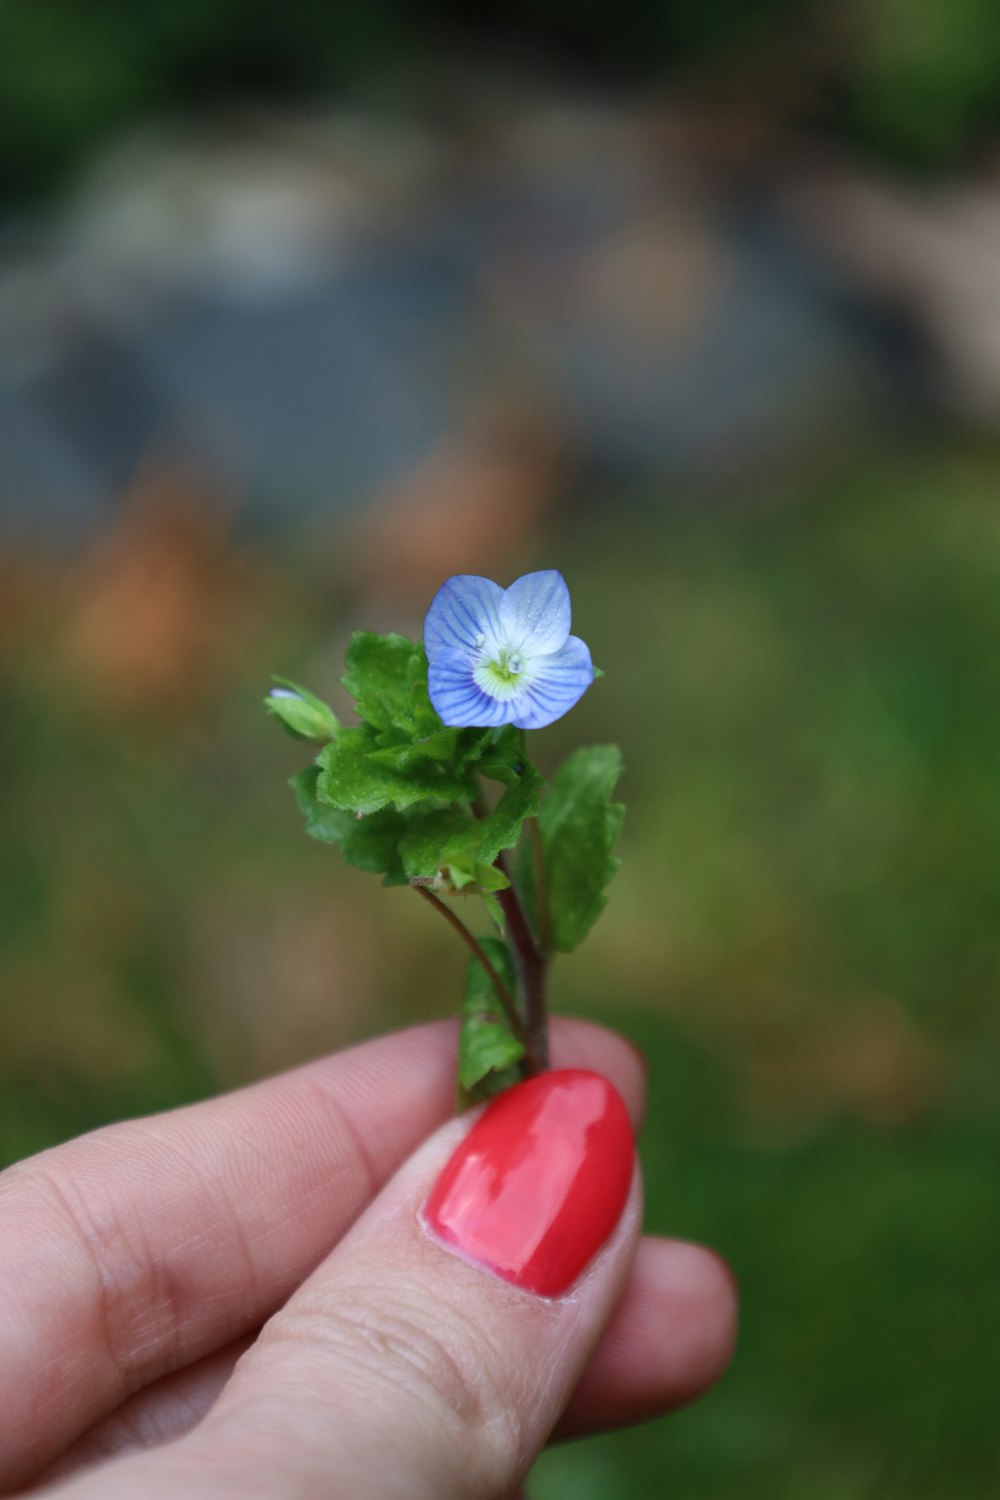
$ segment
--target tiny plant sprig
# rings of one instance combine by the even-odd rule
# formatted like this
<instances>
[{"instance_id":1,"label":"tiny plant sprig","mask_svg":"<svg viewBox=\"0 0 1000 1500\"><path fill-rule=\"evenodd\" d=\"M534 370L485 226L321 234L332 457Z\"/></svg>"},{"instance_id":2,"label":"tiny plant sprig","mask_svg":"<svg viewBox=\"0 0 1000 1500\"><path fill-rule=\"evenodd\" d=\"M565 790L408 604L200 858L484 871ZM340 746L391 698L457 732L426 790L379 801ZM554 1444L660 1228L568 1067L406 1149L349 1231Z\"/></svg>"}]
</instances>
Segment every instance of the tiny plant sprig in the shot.
<instances>
[{"instance_id":1,"label":"tiny plant sprig","mask_svg":"<svg viewBox=\"0 0 1000 1500\"><path fill-rule=\"evenodd\" d=\"M625 809L611 798L622 767L616 745L575 749L547 782L529 760L526 733L549 725L571 709L596 678L588 646L571 632L570 592L559 572L548 570L523 576L505 590L487 578L461 574L445 581L426 614L422 645L398 634L355 633L349 646L343 683L354 700L358 723L343 726L322 699L282 678L264 700L268 710L294 738L322 746L313 762L291 780L309 835L338 847L347 864L382 877L385 886L408 885L447 921L469 951L458 1058L458 1098L464 1106L548 1067L547 978L553 954L577 948L605 906L605 889L619 863L613 852ZM493 931L479 936L459 912L470 896L479 898Z\"/></svg>"}]
</instances>

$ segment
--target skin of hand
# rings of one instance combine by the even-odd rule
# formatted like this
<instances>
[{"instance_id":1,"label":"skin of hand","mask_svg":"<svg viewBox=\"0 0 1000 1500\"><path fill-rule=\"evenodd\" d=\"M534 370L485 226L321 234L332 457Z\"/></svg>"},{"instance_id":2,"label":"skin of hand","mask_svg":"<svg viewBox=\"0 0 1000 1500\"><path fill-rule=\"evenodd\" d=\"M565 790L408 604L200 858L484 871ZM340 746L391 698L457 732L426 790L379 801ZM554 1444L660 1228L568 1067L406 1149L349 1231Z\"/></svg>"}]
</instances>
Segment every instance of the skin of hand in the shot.
<instances>
[{"instance_id":1,"label":"skin of hand","mask_svg":"<svg viewBox=\"0 0 1000 1500\"><path fill-rule=\"evenodd\" d=\"M444 1021L385 1036L229 1095L147 1119L113 1125L20 1163L0 1176L0 1494L37 1490L70 1500L357 1497L373 1500L459 1500L513 1495L546 1442L621 1426L665 1413L708 1389L728 1365L736 1336L736 1296L729 1270L711 1251L681 1241L640 1236L640 1172L627 1168L622 1210L604 1243L565 1293L543 1297L455 1251L430 1232L421 1212L442 1170L475 1127L476 1113L451 1119L456 1027ZM638 1129L646 1080L640 1056L622 1037L588 1023L560 1018L553 1026L553 1067L589 1070L612 1083Z\"/></svg>"}]
</instances>

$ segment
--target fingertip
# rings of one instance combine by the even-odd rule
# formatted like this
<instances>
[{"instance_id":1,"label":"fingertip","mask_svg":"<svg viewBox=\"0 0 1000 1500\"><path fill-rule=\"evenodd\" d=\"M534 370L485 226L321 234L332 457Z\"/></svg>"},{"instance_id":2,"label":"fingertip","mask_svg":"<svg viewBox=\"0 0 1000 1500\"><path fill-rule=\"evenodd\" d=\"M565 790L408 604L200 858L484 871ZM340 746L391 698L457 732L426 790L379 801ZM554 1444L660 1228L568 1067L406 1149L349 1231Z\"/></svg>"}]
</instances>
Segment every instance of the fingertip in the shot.
<instances>
[{"instance_id":1,"label":"fingertip","mask_svg":"<svg viewBox=\"0 0 1000 1500\"><path fill-rule=\"evenodd\" d=\"M678 1393L678 1404L696 1399L724 1375L734 1355L738 1334L739 1294L736 1276L726 1260L713 1249L694 1242L650 1238L643 1244L644 1267L660 1319L677 1327L675 1351L683 1378Z\"/></svg>"},{"instance_id":2,"label":"fingertip","mask_svg":"<svg viewBox=\"0 0 1000 1500\"><path fill-rule=\"evenodd\" d=\"M735 1349L738 1324L738 1296L735 1278L727 1263L714 1251L690 1242L645 1236L639 1245L626 1291L556 1431L557 1440L598 1432L659 1417L702 1396L724 1375Z\"/></svg>"}]
</instances>

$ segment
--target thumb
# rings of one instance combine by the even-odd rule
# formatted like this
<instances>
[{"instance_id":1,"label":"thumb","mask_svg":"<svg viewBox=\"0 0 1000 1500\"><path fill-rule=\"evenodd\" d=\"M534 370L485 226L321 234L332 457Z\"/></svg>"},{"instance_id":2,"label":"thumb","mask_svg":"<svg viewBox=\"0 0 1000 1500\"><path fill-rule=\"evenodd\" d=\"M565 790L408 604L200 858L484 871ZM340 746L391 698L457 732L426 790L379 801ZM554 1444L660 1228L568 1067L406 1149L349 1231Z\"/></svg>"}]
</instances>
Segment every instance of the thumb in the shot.
<instances>
[{"instance_id":1,"label":"thumb","mask_svg":"<svg viewBox=\"0 0 1000 1500\"><path fill-rule=\"evenodd\" d=\"M508 1496L526 1474L565 1406L625 1286L640 1227L640 1187L629 1120L621 1097L603 1077L580 1069L543 1074L499 1096L476 1118L451 1121L409 1160L326 1260L266 1328L207 1419L189 1438L158 1454L125 1462L101 1475L104 1500L123 1495L213 1497L232 1494L296 1497L364 1495L367 1500L436 1500Z\"/></svg>"}]
</instances>

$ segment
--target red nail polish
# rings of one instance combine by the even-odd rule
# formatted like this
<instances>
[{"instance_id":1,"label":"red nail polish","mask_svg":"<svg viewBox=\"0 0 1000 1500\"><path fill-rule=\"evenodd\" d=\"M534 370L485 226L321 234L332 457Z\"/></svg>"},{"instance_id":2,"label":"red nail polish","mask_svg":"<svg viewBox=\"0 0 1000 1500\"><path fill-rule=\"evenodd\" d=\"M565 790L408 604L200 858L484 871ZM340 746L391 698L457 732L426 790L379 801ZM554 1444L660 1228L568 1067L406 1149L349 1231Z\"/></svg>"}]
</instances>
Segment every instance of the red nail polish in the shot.
<instances>
[{"instance_id":1,"label":"red nail polish","mask_svg":"<svg viewBox=\"0 0 1000 1500\"><path fill-rule=\"evenodd\" d=\"M629 1119L620 1095L604 1077L584 1070L561 1070L544 1073L507 1091L491 1102L444 1168L423 1211L426 1224L437 1237L510 1282L542 1296L556 1297L572 1284L615 1228L627 1198L633 1169L634 1147Z\"/></svg>"}]
</instances>

